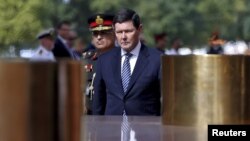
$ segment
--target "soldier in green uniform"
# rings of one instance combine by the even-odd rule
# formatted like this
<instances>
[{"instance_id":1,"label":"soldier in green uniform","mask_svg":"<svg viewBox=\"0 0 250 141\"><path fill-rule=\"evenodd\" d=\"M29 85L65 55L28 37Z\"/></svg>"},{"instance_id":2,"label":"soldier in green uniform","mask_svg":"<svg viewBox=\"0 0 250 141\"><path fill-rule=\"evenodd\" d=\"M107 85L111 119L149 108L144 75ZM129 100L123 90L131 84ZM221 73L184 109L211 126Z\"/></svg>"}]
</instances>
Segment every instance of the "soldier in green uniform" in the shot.
<instances>
[{"instance_id":1,"label":"soldier in green uniform","mask_svg":"<svg viewBox=\"0 0 250 141\"><path fill-rule=\"evenodd\" d=\"M112 23L114 15L108 14L101 13L93 15L92 16L88 18L88 22L89 28L92 34L92 40L90 45L88 49L83 53L83 57L86 61L86 65L84 67L88 75L87 76L87 85L85 95L86 93L85 102L85 110L86 114L91 115L92 113L92 100L94 92L93 89L93 83L95 76L95 68L94 70L95 63L98 58L99 55L111 49L115 46L115 35L112 27Z\"/></svg>"}]
</instances>

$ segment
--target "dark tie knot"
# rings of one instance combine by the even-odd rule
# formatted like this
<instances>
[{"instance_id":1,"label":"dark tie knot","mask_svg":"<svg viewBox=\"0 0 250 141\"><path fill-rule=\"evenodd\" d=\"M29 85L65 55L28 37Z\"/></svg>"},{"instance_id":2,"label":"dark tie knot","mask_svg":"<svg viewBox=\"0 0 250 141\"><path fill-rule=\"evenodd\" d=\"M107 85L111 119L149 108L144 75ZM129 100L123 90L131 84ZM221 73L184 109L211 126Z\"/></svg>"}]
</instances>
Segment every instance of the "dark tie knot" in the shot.
<instances>
[{"instance_id":1,"label":"dark tie knot","mask_svg":"<svg viewBox=\"0 0 250 141\"><path fill-rule=\"evenodd\" d=\"M133 54L132 54L128 52L128 53L125 54L126 58L128 58L132 57Z\"/></svg>"}]
</instances>

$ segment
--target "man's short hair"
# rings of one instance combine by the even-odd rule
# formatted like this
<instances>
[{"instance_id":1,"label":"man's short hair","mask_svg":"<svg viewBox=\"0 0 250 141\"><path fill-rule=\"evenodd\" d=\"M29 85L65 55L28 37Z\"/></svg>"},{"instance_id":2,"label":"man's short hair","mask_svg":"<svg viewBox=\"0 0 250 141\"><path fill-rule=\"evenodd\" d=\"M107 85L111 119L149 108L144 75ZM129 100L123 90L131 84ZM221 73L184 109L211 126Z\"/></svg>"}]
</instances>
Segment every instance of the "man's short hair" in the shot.
<instances>
[{"instance_id":1,"label":"man's short hair","mask_svg":"<svg viewBox=\"0 0 250 141\"><path fill-rule=\"evenodd\" d=\"M119 11L118 12L115 16L113 21L113 25L115 25L117 23L121 23L132 20L134 27L136 27L136 29L138 29L141 23L139 15L133 10L126 8L124 8Z\"/></svg>"},{"instance_id":2,"label":"man's short hair","mask_svg":"<svg viewBox=\"0 0 250 141\"><path fill-rule=\"evenodd\" d=\"M71 22L67 20L62 20L64 21L61 21L57 24L56 29L60 29L63 25L69 25L70 27L71 23Z\"/></svg>"}]
</instances>

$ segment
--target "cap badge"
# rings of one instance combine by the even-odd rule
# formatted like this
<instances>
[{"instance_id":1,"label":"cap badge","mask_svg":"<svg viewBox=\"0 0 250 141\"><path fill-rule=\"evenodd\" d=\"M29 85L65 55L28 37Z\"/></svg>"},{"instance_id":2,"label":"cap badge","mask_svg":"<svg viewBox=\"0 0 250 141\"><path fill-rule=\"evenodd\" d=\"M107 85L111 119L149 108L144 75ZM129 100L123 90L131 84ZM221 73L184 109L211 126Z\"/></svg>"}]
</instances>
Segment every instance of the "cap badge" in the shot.
<instances>
[{"instance_id":1,"label":"cap badge","mask_svg":"<svg viewBox=\"0 0 250 141\"><path fill-rule=\"evenodd\" d=\"M99 16L98 15L95 21L98 25L104 24L103 23L103 19Z\"/></svg>"}]
</instances>

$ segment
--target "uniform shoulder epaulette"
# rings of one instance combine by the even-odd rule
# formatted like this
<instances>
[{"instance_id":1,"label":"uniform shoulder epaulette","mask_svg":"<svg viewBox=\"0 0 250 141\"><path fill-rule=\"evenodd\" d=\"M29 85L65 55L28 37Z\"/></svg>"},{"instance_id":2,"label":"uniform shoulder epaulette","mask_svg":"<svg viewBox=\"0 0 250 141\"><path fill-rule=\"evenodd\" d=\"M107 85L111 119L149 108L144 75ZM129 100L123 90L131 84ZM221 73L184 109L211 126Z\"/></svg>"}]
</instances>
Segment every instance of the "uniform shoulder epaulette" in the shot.
<instances>
[{"instance_id":1,"label":"uniform shoulder epaulette","mask_svg":"<svg viewBox=\"0 0 250 141\"><path fill-rule=\"evenodd\" d=\"M82 54L84 59L88 59L92 58L95 54L95 51L87 51Z\"/></svg>"}]
</instances>

